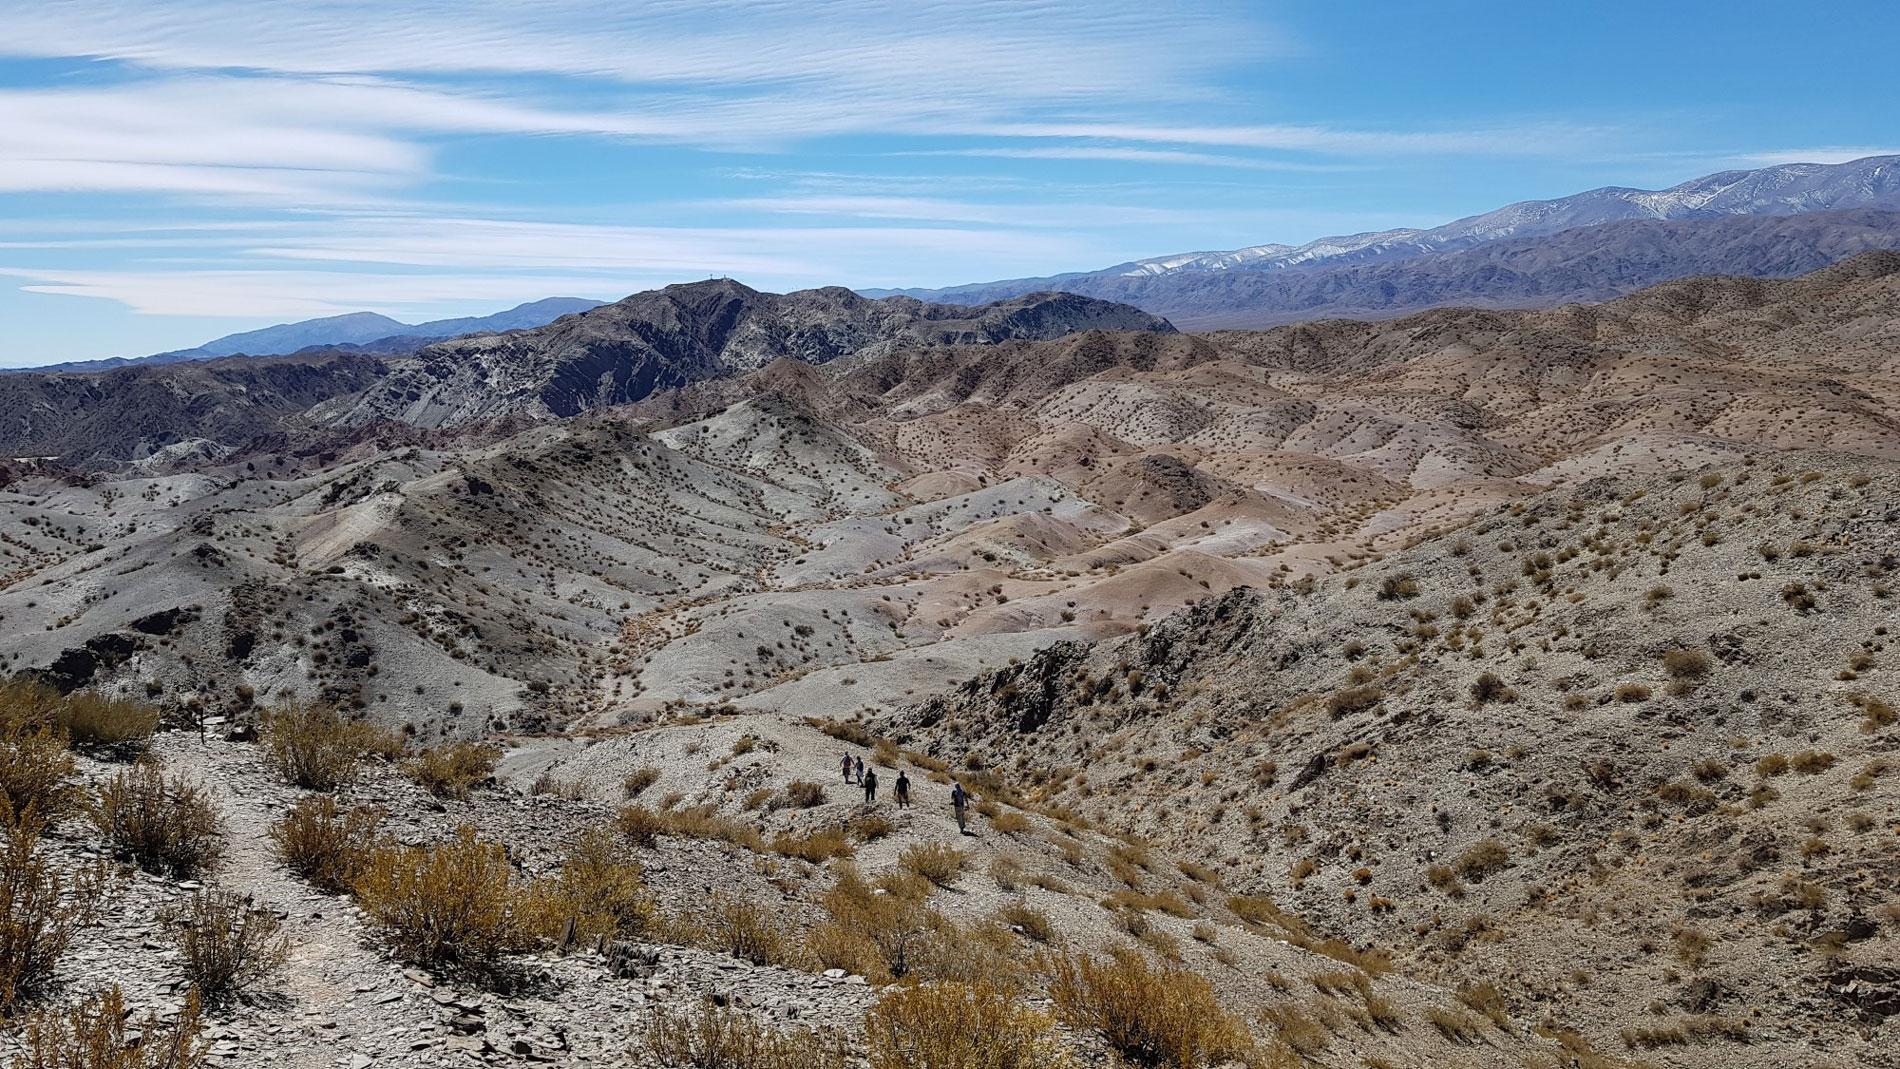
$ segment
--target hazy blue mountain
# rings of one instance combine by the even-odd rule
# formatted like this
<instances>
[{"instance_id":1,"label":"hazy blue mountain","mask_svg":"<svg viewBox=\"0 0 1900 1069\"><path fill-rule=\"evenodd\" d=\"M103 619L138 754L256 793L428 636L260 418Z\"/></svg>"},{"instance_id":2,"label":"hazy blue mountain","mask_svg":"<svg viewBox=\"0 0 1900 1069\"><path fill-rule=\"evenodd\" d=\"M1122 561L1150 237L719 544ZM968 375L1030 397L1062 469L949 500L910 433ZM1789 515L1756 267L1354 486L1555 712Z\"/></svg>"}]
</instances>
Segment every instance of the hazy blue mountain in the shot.
<instances>
[{"instance_id":1,"label":"hazy blue mountain","mask_svg":"<svg viewBox=\"0 0 1900 1069\"><path fill-rule=\"evenodd\" d=\"M419 343L468 334L526 329L542 326L562 316L598 307L604 302L583 298L555 297L528 302L487 316L444 319L412 324L373 312L358 312L277 325L224 336L191 348L136 358L119 357L62 363L24 370L61 371L96 371L143 363L163 364L236 355L264 356L289 354L308 349L335 346L377 348L376 342L395 338L414 339Z\"/></svg>"}]
</instances>

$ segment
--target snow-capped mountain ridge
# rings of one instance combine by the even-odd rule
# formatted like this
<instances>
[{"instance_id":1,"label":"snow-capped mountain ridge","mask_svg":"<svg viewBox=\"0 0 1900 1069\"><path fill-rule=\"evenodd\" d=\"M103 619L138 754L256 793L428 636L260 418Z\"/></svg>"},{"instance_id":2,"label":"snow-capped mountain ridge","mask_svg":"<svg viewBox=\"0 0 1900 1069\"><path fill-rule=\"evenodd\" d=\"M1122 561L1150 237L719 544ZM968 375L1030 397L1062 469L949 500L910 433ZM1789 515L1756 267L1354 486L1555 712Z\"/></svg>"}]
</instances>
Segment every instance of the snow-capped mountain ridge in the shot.
<instances>
[{"instance_id":1,"label":"snow-capped mountain ridge","mask_svg":"<svg viewBox=\"0 0 1900 1069\"><path fill-rule=\"evenodd\" d=\"M1739 214L1787 214L1847 207L1900 207L1900 156L1881 156L1839 164L1794 163L1753 170L1732 170L1699 177L1659 191L1612 185L1556 199L1519 202L1429 229L1402 229L1320 238L1302 245L1266 244L1234 250L1176 254L1137 261L1100 273L1127 276L1156 276L1184 272L1240 270L1276 270L1344 259L1367 259L1450 251L1490 241L1553 233L1574 227L1634 219L1676 220Z\"/></svg>"}]
</instances>

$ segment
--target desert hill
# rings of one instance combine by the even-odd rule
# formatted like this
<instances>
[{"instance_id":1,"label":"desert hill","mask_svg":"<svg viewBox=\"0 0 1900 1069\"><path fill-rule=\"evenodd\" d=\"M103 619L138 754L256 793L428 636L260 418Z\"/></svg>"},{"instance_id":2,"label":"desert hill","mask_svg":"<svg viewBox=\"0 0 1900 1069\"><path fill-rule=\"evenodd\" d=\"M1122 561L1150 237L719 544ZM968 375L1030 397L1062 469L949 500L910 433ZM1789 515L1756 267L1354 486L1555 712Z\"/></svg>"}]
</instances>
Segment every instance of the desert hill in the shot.
<instances>
[{"instance_id":1,"label":"desert hill","mask_svg":"<svg viewBox=\"0 0 1900 1069\"><path fill-rule=\"evenodd\" d=\"M1167 973L1139 984L1210 993L1181 1016L1243 1028L1199 1064L1370 1065L1879 1065L1893 1024L1894 702L1889 655L1900 485L1895 396L1900 257L1876 252L1794 280L1696 279L1548 312L1442 309L1386 322L1321 321L1257 332L1080 329L1035 341L1040 317L1001 328L838 292L758 305L759 319L648 312L605 326L707 356L706 379L559 418L543 401L559 345L538 334L523 387L472 393L458 416L418 395L417 421L327 428L305 415L231 446L88 470L17 460L0 488L0 607L6 668L89 709L95 694L149 708L169 726L142 746L205 789L226 819L219 881L273 902L294 938L273 1002L219 1006L212 1025L224 1062L454 1064L514 1059L666 1065L647 1026L717 993L748 1021L833 1028L862 1045L866 1010L911 980L1003 976L1035 1007L1060 1004L1051 953L1122 953ZM337 709L367 734L341 803L376 807L397 844L451 851L458 824L507 849L487 901L604 871L646 897L597 944L540 915L479 971L392 943L360 887L347 905L297 875L267 831L293 804L327 792L284 782L273 713L299 700ZM183 969L162 916L194 890L160 871L133 877L60 968L121 974L137 1007L175 1007ZM44 850L73 873L107 848L76 810L50 829ZM1070 1014L1051 1034L1085 1066L1113 1065L1110 1034ZM82 746L73 776L90 789L126 772L125 750ZM862 756L887 784L870 806L838 774L840 756ZM975 835L959 835L945 803L953 779L977 791ZM731 310L753 299L713 284L655 299ZM594 829L637 874L576 855ZM887 793L900 770L917 786L919 808L895 810ZM629 342L627 367L650 366L661 345Z\"/></svg>"}]
</instances>

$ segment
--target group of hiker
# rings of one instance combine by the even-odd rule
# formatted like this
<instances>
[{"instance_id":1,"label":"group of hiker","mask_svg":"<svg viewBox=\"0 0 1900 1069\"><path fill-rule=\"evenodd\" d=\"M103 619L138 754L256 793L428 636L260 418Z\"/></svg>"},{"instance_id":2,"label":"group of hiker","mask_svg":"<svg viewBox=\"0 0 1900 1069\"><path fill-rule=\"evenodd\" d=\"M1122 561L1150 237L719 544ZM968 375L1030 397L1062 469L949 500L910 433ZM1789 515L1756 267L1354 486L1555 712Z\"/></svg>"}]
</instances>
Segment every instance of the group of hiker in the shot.
<instances>
[{"instance_id":1,"label":"group of hiker","mask_svg":"<svg viewBox=\"0 0 1900 1069\"><path fill-rule=\"evenodd\" d=\"M862 757L846 754L841 757L840 767L845 783L857 783L863 788L865 805L875 805L879 778L875 769L867 769ZM951 791L952 808L961 833L967 834L967 811L971 796L959 781ZM900 769L894 784L895 799L900 809L908 809L911 801L910 790L911 782L906 772Z\"/></svg>"}]
</instances>

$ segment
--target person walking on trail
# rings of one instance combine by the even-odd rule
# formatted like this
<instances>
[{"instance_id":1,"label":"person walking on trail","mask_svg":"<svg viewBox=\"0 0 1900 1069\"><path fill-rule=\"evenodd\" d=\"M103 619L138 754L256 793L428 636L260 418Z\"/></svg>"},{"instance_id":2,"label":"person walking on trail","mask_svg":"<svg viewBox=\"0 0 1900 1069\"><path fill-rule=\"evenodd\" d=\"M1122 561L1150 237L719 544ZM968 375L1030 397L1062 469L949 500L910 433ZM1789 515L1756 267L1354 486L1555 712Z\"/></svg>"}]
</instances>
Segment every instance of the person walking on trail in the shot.
<instances>
[{"instance_id":1,"label":"person walking on trail","mask_svg":"<svg viewBox=\"0 0 1900 1069\"><path fill-rule=\"evenodd\" d=\"M844 780L847 784L852 781L852 773L853 765L851 755L847 754L842 756L840 765Z\"/></svg>"},{"instance_id":2,"label":"person walking on trail","mask_svg":"<svg viewBox=\"0 0 1900 1069\"><path fill-rule=\"evenodd\" d=\"M900 769L894 785L897 804L902 809L907 809L909 805L909 795L910 781L906 773Z\"/></svg>"},{"instance_id":3,"label":"person walking on trail","mask_svg":"<svg viewBox=\"0 0 1900 1069\"><path fill-rule=\"evenodd\" d=\"M970 834L967 829L967 812L970 796L960 781L954 785L951 798L956 821L959 827L960 834L966 835Z\"/></svg>"},{"instance_id":4,"label":"person walking on trail","mask_svg":"<svg viewBox=\"0 0 1900 1069\"><path fill-rule=\"evenodd\" d=\"M857 782L863 784L866 774L866 770L864 762L861 755L855 759L855 771Z\"/></svg>"},{"instance_id":5,"label":"person walking on trail","mask_svg":"<svg viewBox=\"0 0 1900 1069\"><path fill-rule=\"evenodd\" d=\"M864 789L865 803L869 805L875 804L875 800L878 778L874 770L864 773L861 781Z\"/></svg>"}]
</instances>

